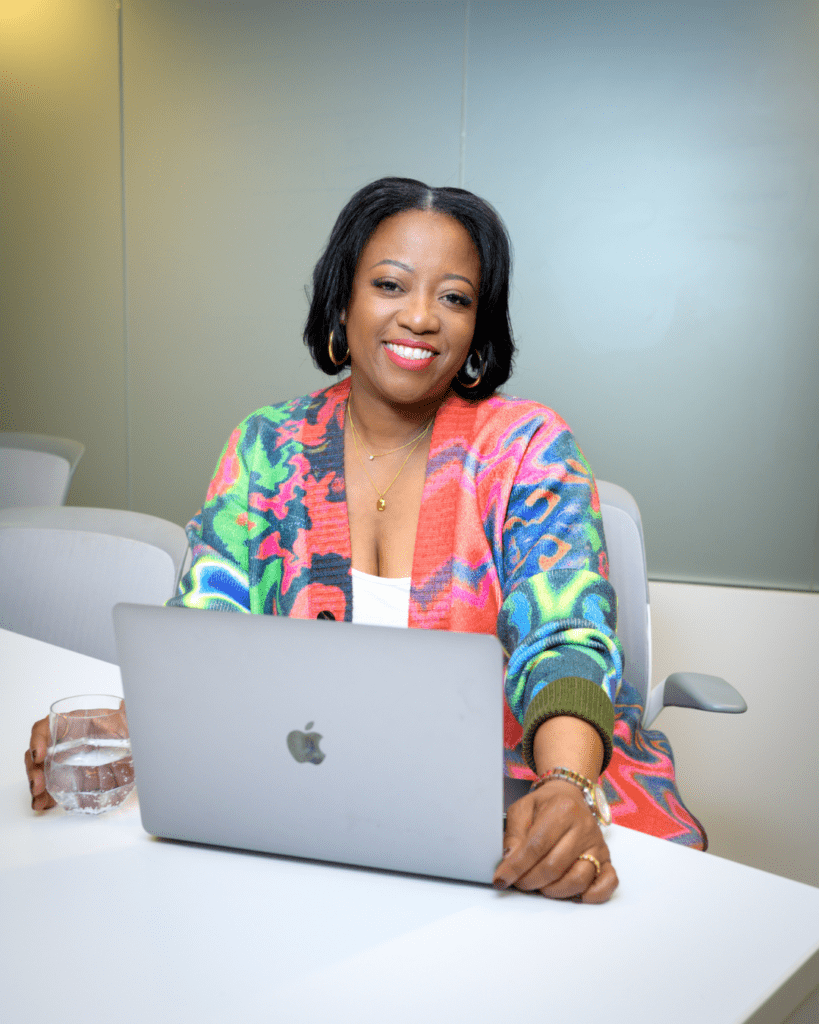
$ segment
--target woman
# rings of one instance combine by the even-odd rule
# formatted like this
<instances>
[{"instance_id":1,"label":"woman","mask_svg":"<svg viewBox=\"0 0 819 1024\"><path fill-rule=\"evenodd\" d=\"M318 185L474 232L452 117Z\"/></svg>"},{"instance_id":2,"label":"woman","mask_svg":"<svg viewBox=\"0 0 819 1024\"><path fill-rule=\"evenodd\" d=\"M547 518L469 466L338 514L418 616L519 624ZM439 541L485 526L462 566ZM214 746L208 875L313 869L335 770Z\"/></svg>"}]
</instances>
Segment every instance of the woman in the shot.
<instances>
[{"instance_id":1,"label":"woman","mask_svg":"<svg viewBox=\"0 0 819 1024\"><path fill-rule=\"evenodd\" d=\"M495 394L510 375L514 350L508 316L510 253L505 229L490 205L461 189L433 189L410 179L386 178L360 189L343 210L314 272L314 290L304 338L319 368L332 375L349 366L349 377L319 393L259 411L241 424L229 440L200 512L189 525L194 562L172 604L418 627L497 633L509 657L505 682L507 774L538 782L508 809L504 856L496 871L495 884L590 902L607 901L617 885L591 789L613 753L614 706L622 675L622 655L616 636L616 598L608 583L601 515L591 472L563 420L544 406ZM40 768L46 743L42 722L33 731L27 762L35 810L48 805Z\"/></svg>"}]
</instances>

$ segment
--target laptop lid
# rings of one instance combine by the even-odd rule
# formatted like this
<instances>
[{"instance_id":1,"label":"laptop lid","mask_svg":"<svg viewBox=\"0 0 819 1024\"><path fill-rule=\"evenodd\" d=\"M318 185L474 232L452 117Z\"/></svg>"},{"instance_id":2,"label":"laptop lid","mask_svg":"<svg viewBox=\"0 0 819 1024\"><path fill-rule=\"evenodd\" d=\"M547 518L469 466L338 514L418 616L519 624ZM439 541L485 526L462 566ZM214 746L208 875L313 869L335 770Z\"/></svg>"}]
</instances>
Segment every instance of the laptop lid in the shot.
<instances>
[{"instance_id":1,"label":"laptop lid","mask_svg":"<svg viewBox=\"0 0 819 1024\"><path fill-rule=\"evenodd\" d=\"M503 652L493 636L119 603L113 613L143 827L156 836L235 848L488 883L501 857L503 828L502 705Z\"/></svg>"}]
</instances>

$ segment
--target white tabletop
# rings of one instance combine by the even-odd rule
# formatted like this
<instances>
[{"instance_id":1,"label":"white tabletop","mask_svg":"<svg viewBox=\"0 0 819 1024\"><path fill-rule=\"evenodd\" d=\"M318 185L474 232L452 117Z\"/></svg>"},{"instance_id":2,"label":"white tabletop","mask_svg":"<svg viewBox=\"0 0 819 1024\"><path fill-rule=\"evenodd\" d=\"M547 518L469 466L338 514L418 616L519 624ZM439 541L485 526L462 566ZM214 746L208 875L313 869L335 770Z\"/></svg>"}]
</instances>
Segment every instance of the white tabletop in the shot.
<instances>
[{"instance_id":1,"label":"white tabletop","mask_svg":"<svg viewBox=\"0 0 819 1024\"><path fill-rule=\"evenodd\" d=\"M152 840L142 831L135 795L117 810L93 819L60 811L32 814L21 760L31 724L58 698L81 692L121 693L119 671L111 665L0 630L0 1004L10 1022L30 1018L88 1023L109 1011L118 1022L264 1020L435 1022L522 1020L727 1024L781 1022L819 987L819 890L613 826L609 844L622 884L609 904L593 908L484 887ZM252 813L253 764L249 764L248 813ZM815 1020L804 1005L795 1020Z\"/></svg>"}]
</instances>

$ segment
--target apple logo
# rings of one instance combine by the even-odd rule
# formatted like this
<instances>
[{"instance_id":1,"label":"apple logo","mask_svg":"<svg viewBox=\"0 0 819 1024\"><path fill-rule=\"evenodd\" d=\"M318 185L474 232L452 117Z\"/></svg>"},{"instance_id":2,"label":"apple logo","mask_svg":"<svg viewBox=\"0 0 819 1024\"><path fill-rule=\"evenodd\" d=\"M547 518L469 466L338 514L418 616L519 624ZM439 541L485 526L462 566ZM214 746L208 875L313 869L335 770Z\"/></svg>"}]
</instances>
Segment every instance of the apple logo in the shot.
<instances>
[{"instance_id":1,"label":"apple logo","mask_svg":"<svg viewBox=\"0 0 819 1024\"><path fill-rule=\"evenodd\" d=\"M315 723L311 721L306 724L305 731L293 730L287 736L287 746L294 759L299 763L307 762L318 765L324 760L325 754L319 747L319 743L322 738L321 734L310 731Z\"/></svg>"}]
</instances>

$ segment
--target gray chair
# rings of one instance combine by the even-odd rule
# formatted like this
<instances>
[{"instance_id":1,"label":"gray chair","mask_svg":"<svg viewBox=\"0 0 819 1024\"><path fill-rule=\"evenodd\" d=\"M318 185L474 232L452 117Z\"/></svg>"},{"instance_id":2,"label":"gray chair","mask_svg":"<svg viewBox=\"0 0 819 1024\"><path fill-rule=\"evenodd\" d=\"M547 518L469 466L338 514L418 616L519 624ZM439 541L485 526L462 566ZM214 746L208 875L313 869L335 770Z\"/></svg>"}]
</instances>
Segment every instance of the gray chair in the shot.
<instances>
[{"instance_id":1,"label":"gray chair","mask_svg":"<svg viewBox=\"0 0 819 1024\"><path fill-rule=\"evenodd\" d=\"M0 508L63 505L66 500L73 474L86 448L79 441L39 434L2 431L0 435Z\"/></svg>"},{"instance_id":2,"label":"gray chair","mask_svg":"<svg viewBox=\"0 0 819 1024\"><path fill-rule=\"evenodd\" d=\"M697 673L675 672L651 690L651 628L649 594L644 538L639 508L631 494L619 485L597 480L609 559L610 580L618 596L618 634L626 655L626 678L642 695L644 706L643 725L649 727L665 706L687 707L714 712L739 713L748 710L745 701L732 685L718 677Z\"/></svg>"},{"instance_id":3,"label":"gray chair","mask_svg":"<svg viewBox=\"0 0 819 1024\"><path fill-rule=\"evenodd\" d=\"M112 618L112 607L120 601L161 605L174 594L188 553L187 536L180 526L152 516L130 511L63 506L51 508L18 508L0 511L0 627L115 663L117 657Z\"/></svg>"}]
</instances>

